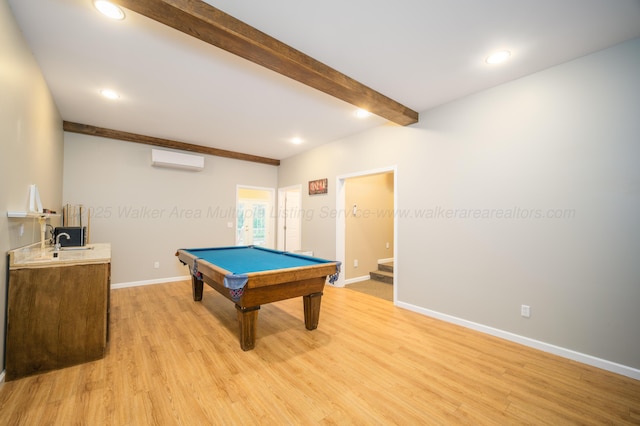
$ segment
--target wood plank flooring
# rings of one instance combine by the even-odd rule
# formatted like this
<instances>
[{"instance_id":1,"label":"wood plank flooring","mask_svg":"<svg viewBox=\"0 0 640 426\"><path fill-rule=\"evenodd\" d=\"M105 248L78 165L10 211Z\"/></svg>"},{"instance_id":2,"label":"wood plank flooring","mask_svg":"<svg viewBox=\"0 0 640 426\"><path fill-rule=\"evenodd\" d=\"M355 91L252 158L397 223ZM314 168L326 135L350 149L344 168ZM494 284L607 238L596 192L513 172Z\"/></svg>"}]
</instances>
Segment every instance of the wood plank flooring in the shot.
<instances>
[{"instance_id":1,"label":"wood plank flooring","mask_svg":"<svg viewBox=\"0 0 640 426\"><path fill-rule=\"evenodd\" d=\"M232 303L205 286L203 302L192 302L189 281L112 290L111 332L107 355L101 360L0 385L0 425L234 425L238 424L293 425L440 425L463 424L486 425L530 424L569 425L640 424L640 382L400 309L381 299L347 290L327 287L323 298L318 330L305 330L301 297L263 306L259 313L256 349L245 353L240 349L237 334L236 311Z\"/></svg>"}]
</instances>

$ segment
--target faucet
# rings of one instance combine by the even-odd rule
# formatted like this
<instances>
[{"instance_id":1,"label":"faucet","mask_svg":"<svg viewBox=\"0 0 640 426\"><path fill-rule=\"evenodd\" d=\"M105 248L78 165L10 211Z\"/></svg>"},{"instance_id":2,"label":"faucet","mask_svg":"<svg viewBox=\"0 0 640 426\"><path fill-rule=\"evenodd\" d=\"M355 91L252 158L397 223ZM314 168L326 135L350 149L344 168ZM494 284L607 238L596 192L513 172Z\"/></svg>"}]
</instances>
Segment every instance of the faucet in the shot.
<instances>
[{"instance_id":1,"label":"faucet","mask_svg":"<svg viewBox=\"0 0 640 426\"><path fill-rule=\"evenodd\" d=\"M60 237L65 235L66 239L70 239L70 235L67 233L61 233L56 236L56 243L54 247L54 251L57 252L59 251L61 246L60 243Z\"/></svg>"}]
</instances>

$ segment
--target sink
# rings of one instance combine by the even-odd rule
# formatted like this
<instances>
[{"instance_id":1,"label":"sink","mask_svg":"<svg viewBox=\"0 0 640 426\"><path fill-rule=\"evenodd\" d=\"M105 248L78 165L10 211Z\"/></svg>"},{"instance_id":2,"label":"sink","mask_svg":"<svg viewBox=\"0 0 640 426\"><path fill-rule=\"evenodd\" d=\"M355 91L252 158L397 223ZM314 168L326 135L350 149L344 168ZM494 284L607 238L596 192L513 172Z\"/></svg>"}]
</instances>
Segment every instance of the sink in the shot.
<instances>
[{"instance_id":1,"label":"sink","mask_svg":"<svg viewBox=\"0 0 640 426\"><path fill-rule=\"evenodd\" d=\"M94 246L77 246L61 247L57 253L53 247L46 248L46 251L29 259L28 262L40 263L43 262L49 262L61 260L74 260L84 258L84 252L88 250L93 250Z\"/></svg>"},{"instance_id":2,"label":"sink","mask_svg":"<svg viewBox=\"0 0 640 426\"><path fill-rule=\"evenodd\" d=\"M27 267L33 265L38 268L48 266L56 266L76 264L109 262L110 257L110 246L102 244L92 244L85 246L77 246L62 247L57 253L54 247L50 246L43 248L38 247L35 245L15 250L9 252L9 265L10 269L17 269Z\"/></svg>"},{"instance_id":3,"label":"sink","mask_svg":"<svg viewBox=\"0 0 640 426\"><path fill-rule=\"evenodd\" d=\"M63 251L68 251L87 250L91 250L95 247L91 246L68 246L66 247L61 247L60 250Z\"/></svg>"},{"instance_id":4,"label":"sink","mask_svg":"<svg viewBox=\"0 0 640 426\"><path fill-rule=\"evenodd\" d=\"M28 264L29 263L50 262L56 259L51 255L48 257L44 257L32 258L28 260Z\"/></svg>"}]
</instances>

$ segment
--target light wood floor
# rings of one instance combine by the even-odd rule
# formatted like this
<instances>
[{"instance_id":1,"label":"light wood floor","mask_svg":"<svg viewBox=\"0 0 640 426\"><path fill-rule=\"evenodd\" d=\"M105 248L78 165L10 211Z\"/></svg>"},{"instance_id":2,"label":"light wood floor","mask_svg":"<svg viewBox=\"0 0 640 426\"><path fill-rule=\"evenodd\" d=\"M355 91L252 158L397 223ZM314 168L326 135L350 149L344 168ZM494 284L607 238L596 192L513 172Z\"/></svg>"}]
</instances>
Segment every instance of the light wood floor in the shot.
<instances>
[{"instance_id":1,"label":"light wood floor","mask_svg":"<svg viewBox=\"0 0 640 426\"><path fill-rule=\"evenodd\" d=\"M263 306L259 313L256 349L242 352L237 337L236 311L233 304L205 286L203 303L192 302L190 283L182 282L112 290L111 338L107 355L103 360L6 383L0 387L0 425L254 425L302 425L471 424L475 425L536 424L565 425L640 424L640 382L550 355L397 308L385 300L343 289L325 288L318 330L305 330L301 298Z\"/></svg>"}]
</instances>

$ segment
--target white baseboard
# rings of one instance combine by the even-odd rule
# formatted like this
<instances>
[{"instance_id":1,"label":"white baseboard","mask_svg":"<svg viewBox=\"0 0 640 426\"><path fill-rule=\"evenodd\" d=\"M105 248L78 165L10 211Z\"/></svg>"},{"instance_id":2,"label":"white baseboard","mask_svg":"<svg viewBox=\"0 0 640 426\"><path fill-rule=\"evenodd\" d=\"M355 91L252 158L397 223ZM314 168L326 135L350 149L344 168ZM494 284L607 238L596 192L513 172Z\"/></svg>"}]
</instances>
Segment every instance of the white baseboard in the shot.
<instances>
[{"instance_id":1,"label":"white baseboard","mask_svg":"<svg viewBox=\"0 0 640 426\"><path fill-rule=\"evenodd\" d=\"M346 285L358 282L365 281L370 279L370 277L369 275L365 275L365 276L358 277L347 279L344 280L344 285Z\"/></svg>"},{"instance_id":2,"label":"white baseboard","mask_svg":"<svg viewBox=\"0 0 640 426\"><path fill-rule=\"evenodd\" d=\"M150 280L137 281L112 284L110 289L115 289L148 285L159 284L180 281L187 280L191 280L190 276L181 276L179 277L173 277ZM357 282L369 280L371 276L368 275L344 280L344 285L345 285ZM339 287L335 285L329 284L335 287Z\"/></svg>"},{"instance_id":3,"label":"white baseboard","mask_svg":"<svg viewBox=\"0 0 640 426\"><path fill-rule=\"evenodd\" d=\"M2 370L2 372L0 374L0 384L4 383L5 375L5 371L7 370Z\"/></svg>"},{"instance_id":4,"label":"white baseboard","mask_svg":"<svg viewBox=\"0 0 640 426\"><path fill-rule=\"evenodd\" d=\"M343 280L340 285L332 284L333 287L343 287L349 284L352 284L358 282L369 280L371 279L369 274L362 276ZM379 259L377 260L377 264L393 262L395 258L390 258L386 259Z\"/></svg>"},{"instance_id":5,"label":"white baseboard","mask_svg":"<svg viewBox=\"0 0 640 426\"><path fill-rule=\"evenodd\" d=\"M406 303L397 301L396 306L427 316L465 327L471 329L530 347L588 365L629 377L633 379L640 380L640 369L627 366L550 344L484 325L459 318Z\"/></svg>"},{"instance_id":6,"label":"white baseboard","mask_svg":"<svg viewBox=\"0 0 640 426\"><path fill-rule=\"evenodd\" d=\"M173 282L186 280L190 280L190 276L182 276L178 277L171 277L158 279L129 282L113 284L111 285L111 289L115 289L140 286L158 284Z\"/></svg>"}]
</instances>

